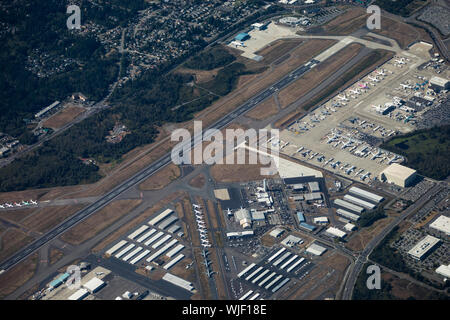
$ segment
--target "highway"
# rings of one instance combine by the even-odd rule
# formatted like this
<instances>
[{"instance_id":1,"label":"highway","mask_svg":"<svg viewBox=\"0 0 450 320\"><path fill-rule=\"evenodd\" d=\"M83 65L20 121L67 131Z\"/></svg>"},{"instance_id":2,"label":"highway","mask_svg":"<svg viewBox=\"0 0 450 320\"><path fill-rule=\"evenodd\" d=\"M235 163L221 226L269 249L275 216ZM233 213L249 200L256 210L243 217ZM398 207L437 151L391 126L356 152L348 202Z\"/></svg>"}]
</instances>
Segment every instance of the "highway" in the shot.
<instances>
[{"instance_id":1,"label":"highway","mask_svg":"<svg viewBox=\"0 0 450 320\"><path fill-rule=\"evenodd\" d=\"M343 293L342 300L352 300L353 291L357 278L361 271L363 266L368 260L369 256L375 248L398 224L409 216L431 199L430 194L434 196L436 194L440 191L442 185L438 184L426 193L417 201L409 207L404 211L389 224L383 231L370 241L368 245L364 249L356 260L353 268L347 280Z\"/></svg>"},{"instance_id":2,"label":"highway","mask_svg":"<svg viewBox=\"0 0 450 320\"><path fill-rule=\"evenodd\" d=\"M105 206L122 193L150 176L171 162L171 153L168 153L149 166L114 188L89 206L81 210L71 217L52 229L44 235L17 252L0 265L0 273L7 270L24 259L44 245L78 223ZM276 92L285 87L313 68L320 61L312 60L311 61L299 67L281 79L270 87L263 90L245 103L209 127L210 128L221 129L243 114L247 112L271 96ZM189 143L191 148L201 141L197 137L193 137Z\"/></svg>"}]
</instances>

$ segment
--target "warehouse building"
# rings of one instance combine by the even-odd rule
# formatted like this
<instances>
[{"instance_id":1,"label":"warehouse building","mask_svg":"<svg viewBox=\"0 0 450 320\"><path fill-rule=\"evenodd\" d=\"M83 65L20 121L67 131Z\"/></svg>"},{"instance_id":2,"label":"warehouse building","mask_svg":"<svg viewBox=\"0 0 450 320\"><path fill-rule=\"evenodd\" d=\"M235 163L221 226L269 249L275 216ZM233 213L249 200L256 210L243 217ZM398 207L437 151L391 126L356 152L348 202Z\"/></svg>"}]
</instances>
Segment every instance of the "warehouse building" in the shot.
<instances>
[{"instance_id":1,"label":"warehouse building","mask_svg":"<svg viewBox=\"0 0 450 320\"><path fill-rule=\"evenodd\" d=\"M359 206L353 204L349 202L339 199L335 199L334 201L334 205L340 207L353 211L359 214L366 210L365 209Z\"/></svg>"},{"instance_id":2,"label":"warehouse building","mask_svg":"<svg viewBox=\"0 0 450 320\"><path fill-rule=\"evenodd\" d=\"M305 201L309 202L319 200L323 199L322 198L321 193L317 192L314 192L310 193L306 193L304 196Z\"/></svg>"},{"instance_id":3,"label":"warehouse building","mask_svg":"<svg viewBox=\"0 0 450 320\"><path fill-rule=\"evenodd\" d=\"M450 278L450 264L448 265L443 265L439 266L435 271L437 271L435 272L447 278Z\"/></svg>"},{"instance_id":4,"label":"warehouse building","mask_svg":"<svg viewBox=\"0 0 450 320\"><path fill-rule=\"evenodd\" d=\"M355 204L371 210L375 208L377 206L369 202L347 194L347 195L344 196L344 200L348 201Z\"/></svg>"},{"instance_id":5,"label":"warehouse building","mask_svg":"<svg viewBox=\"0 0 450 320\"><path fill-rule=\"evenodd\" d=\"M319 183L315 181L313 182L309 182L308 185L311 193L318 192L320 191Z\"/></svg>"},{"instance_id":6,"label":"warehouse building","mask_svg":"<svg viewBox=\"0 0 450 320\"><path fill-rule=\"evenodd\" d=\"M431 251L440 241L439 239L429 235L427 235L427 236L416 244L408 253L410 255L415 259L417 260L421 260L427 256Z\"/></svg>"},{"instance_id":7,"label":"warehouse building","mask_svg":"<svg viewBox=\"0 0 450 320\"><path fill-rule=\"evenodd\" d=\"M160 222L164 219L171 215L173 212L173 210L169 209L167 209L161 213L157 216L151 220L149 222L150 225L155 225Z\"/></svg>"},{"instance_id":8,"label":"warehouse building","mask_svg":"<svg viewBox=\"0 0 450 320\"><path fill-rule=\"evenodd\" d=\"M450 81L446 79L439 77L435 76L430 79L430 87L434 90L436 91L447 90L450 88Z\"/></svg>"},{"instance_id":9,"label":"warehouse building","mask_svg":"<svg viewBox=\"0 0 450 320\"><path fill-rule=\"evenodd\" d=\"M251 36L247 33L240 33L236 36L235 36L234 40L239 41L244 41L249 39L250 37Z\"/></svg>"},{"instance_id":10,"label":"warehouse building","mask_svg":"<svg viewBox=\"0 0 450 320\"><path fill-rule=\"evenodd\" d=\"M326 248L319 245L315 243L313 243L307 248L306 252L307 252L314 255L321 256L327 250Z\"/></svg>"},{"instance_id":11,"label":"warehouse building","mask_svg":"<svg viewBox=\"0 0 450 320\"><path fill-rule=\"evenodd\" d=\"M341 238L341 239L344 238L347 234L344 232L334 227L329 227L326 231L327 234L334 237Z\"/></svg>"},{"instance_id":12,"label":"warehouse building","mask_svg":"<svg viewBox=\"0 0 450 320\"><path fill-rule=\"evenodd\" d=\"M306 221L303 213L304 212L300 212L300 211L296 213L299 223L305 222Z\"/></svg>"},{"instance_id":13,"label":"warehouse building","mask_svg":"<svg viewBox=\"0 0 450 320\"><path fill-rule=\"evenodd\" d=\"M401 165L396 163L393 163L388 167L380 173L380 180L395 184L396 185L402 187L406 187L410 185L415 180L416 176L416 170Z\"/></svg>"},{"instance_id":14,"label":"warehouse building","mask_svg":"<svg viewBox=\"0 0 450 320\"><path fill-rule=\"evenodd\" d=\"M348 192L356 196L361 197L373 202L378 203L379 203L384 200L384 198L376 194L367 191L357 187L351 187Z\"/></svg>"},{"instance_id":15,"label":"warehouse building","mask_svg":"<svg viewBox=\"0 0 450 320\"><path fill-rule=\"evenodd\" d=\"M231 239L242 238L252 236L254 235L254 231L252 230L249 230L245 231L233 232L229 232L225 235L227 235L227 238Z\"/></svg>"},{"instance_id":16,"label":"warehouse building","mask_svg":"<svg viewBox=\"0 0 450 320\"><path fill-rule=\"evenodd\" d=\"M248 210L244 208L240 208L240 209L235 211L234 216L235 214L235 220L244 228L250 228L252 224L252 218L249 211Z\"/></svg>"},{"instance_id":17,"label":"warehouse building","mask_svg":"<svg viewBox=\"0 0 450 320\"><path fill-rule=\"evenodd\" d=\"M98 291L106 285L106 283L100 279L96 277L94 277L91 279L82 286L90 292L90 293L94 293Z\"/></svg>"},{"instance_id":18,"label":"warehouse building","mask_svg":"<svg viewBox=\"0 0 450 320\"><path fill-rule=\"evenodd\" d=\"M193 291L194 289L193 284L179 277L169 273L166 273L163 277L162 279L173 284L178 286L189 291Z\"/></svg>"},{"instance_id":19,"label":"warehouse building","mask_svg":"<svg viewBox=\"0 0 450 320\"><path fill-rule=\"evenodd\" d=\"M75 292L75 293L68 297L68 300L81 300L88 296L89 295L89 291L86 289L80 289Z\"/></svg>"},{"instance_id":20,"label":"warehouse building","mask_svg":"<svg viewBox=\"0 0 450 320\"><path fill-rule=\"evenodd\" d=\"M328 224L329 221L327 217L315 217L313 220L314 223L316 224L325 225L323 224Z\"/></svg>"},{"instance_id":21,"label":"warehouse building","mask_svg":"<svg viewBox=\"0 0 450 320\"><path fill-rule=\"evenodd\" d=\"M351 223L348 223L344 225L344 229L347 231L351 231L355 230L356 226L355 225Z\"/></svg>"},{"instance_id":22,"label":"warehouse building","mask_svg":"<svg viewBox=\"0 0 450 320\"><path fill-rule=\"evenodd\" d=\"M276 228L272 230L269 234L271 236L275 238L277 238L281 236L284 232L285 230L280 228Z\"/></svg>"},{"instance_id":23,"label":"warehouse building","mask_svg":"<svg viewBox=\"0 0 450 320\"><path fill-rule=\"evenodd\" d=\"M337 209L336 213L339 215L349 219L353 221L358 221L360 217L360 216L357 215L348 211L341 209Z\"/></svg>"},{"instance_id":24,"label":"warehouse building","mask_svg":"<svg viewBox=\"0 0 450 320\"><path fill-rule=\"evenodd\" d=\"M444 233L448 235L450 235L450 217L445 216L441 215L435 221L429 225L430 227L431 228L439 231Z\"/></svg>"},{"instance_id":25,"label":"warehouse building","mask_svg":"<svg viewBox=\"0 0 450 320\"><path fill-rule=\"evenodd\" d=\"M316 228L316 227L311 225L304 222L302 222L298 225L301 227L311 232L313 232Z\"/></svg>"}]
</instances>

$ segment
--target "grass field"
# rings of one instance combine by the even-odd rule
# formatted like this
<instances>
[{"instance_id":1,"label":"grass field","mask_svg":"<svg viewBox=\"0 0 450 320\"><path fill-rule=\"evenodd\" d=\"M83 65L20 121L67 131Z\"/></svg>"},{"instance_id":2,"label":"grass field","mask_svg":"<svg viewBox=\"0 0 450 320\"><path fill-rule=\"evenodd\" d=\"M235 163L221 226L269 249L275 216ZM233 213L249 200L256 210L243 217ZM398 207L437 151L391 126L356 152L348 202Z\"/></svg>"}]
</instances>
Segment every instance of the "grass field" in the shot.
<instances>
[{"instance_id":1,"label":"grass field","mask_svg":"<svg viewBox=\"0 0 450 320\"><path fill-rule=\"evenodd\" d=\"M446 125L441 127L418 131L402 136L396 137L381 146L383 148L404 155L407 159L407 165L417 170L421 174L439 180L445 179L450 173L450 164L448 160L450 157L450 125Z\"/></svg>"},{"instance_id":2,"label":"grass field","mask_svg":"<svg viewBox=\"0 0 450 320\"><path fill-rule=\"evenodd\" d=\"M70 105L54 115L44 122L43 125L45 127L49 127L55 129L60 128L69 123L85 110L84 108L73 105Z\"/></svg>"},{"instance_id":3,"label":"grass field","mask_svg":"<svg viewBox=\"0 0 450 320\"><path fill-rule=\"evenodd\" d=\"M29 257L12 268L0 276L0 299L3 299L25 283L34 275L36 269L38 257L38 253L35 253Z\"/></svg>"},{"instance_id":4,"label":"grass field","mask_svg":"<svg viewBox=\"0 0 450 320\"><path fill-rule=\"evenodd\" d=\"M161 189L168 185L171 182L179 177L181 174L179 167L172 163L160 170L155 174L148 178L143 182L139 185L139 189L148 191L151 190L156 190Z\"/></svg>"},{"instance_id":5,"label":"grass field","mask_svg":"<svg viewBox=\"0 0 450 320\"><path fill-rule=\"evenodd\" d=\"M34 238L26 234L22 231L14 228L9 228L1 237L0 260L1 261L7 258L21 248L28 244L34 240Z\"/></svg>"}]
</instances>

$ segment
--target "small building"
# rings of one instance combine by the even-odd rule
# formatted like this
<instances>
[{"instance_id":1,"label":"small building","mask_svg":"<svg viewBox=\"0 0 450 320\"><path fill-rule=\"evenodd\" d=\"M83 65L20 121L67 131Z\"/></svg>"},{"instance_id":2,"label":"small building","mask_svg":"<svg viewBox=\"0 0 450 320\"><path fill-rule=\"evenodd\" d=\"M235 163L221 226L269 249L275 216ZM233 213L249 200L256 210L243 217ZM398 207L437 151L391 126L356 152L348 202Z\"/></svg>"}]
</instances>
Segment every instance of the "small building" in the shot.
<instances>
[{"instance_id":1,"label":"small building","mask_svg":"<svg viewBox=\"0 0 450 320\"><path fill-rule=\"evenodd\" d=\"M315 243L313 243L307 248L306 252L315 255L320 256L325 252L328 250L326 248L319 245Z\"/></svg>"},{"instance_id":2,"label":"small building","mask_svg":"<svg viewBox=\"0 0 450 320\"><path fill-rule=\"evenodd\" d=\"M402 187L406 187L410 185L415 180L416 176L416 170L404 166L397 163L393 163L388 167L380 173L380 180L395 184L396 185Z\"/></svg>"},{"instance_id":3,"label":"small building","mask_svg":"<svg viewBox=\"0 0 450 320\"><path fill-rule=\"evenodd\" d=\"M267 29L267 27L270 23L270 21L262 23L254 23L251 25L253 29L255 29L261 31Z\"/></svg>"},{"instance_id":4,"label":"small building","mask_svg":"<svg viewBox=\"0 0 450 320\"><path fill-rule=\"evenodd\" d=\"M309 182L308 185L311 193L318 192L320 191L319 183L315 181L313 182Z\"/></svg>"},{"instance_id":5,"label":"small building","mask_svg":"<svg viewBox=\"0 0 450 320\"><path fill-rule=\"evenodd\" d=\"M275 238L277 238L281 236L284 232L285 230L280 228L276 228L272 230L269 234L271 236Z\"/></svg>"},{"instance_id":6,"label":"small building","mask_svg":"<svg viewBox=\"0 0 450 320\"><path fill-rule=\"evenodd\" d=\"M324 224L328 224L329 222L328 218L326 217L317 217L313 219L313 221L315 224L319 224L323 225Z\"/></svg>"},{"instance_id":7,"label":"small building","mask_svg":"<svg viewBox=\"0 0 450 320\"><path fill-rule=\"evenodd\" d=\"M234 40L239 41L244 41L249 39L250 37L251 36L247 33L240 33L236 36L235 36Z\"/></svg>"},{"instance_id":8,"label":"small building","mask_svg":"<svg viewBox=\"0 0 450 320\"><path fill-rule=\"evenodd\" d=\"M344 225L344 229L347 231L351 231L355 230L356 226L355 225L351 223L346 223L348 224Z\"/></svg>"},{"instance_id":9,"label":"small building","mask_svg":"<svg viewBox=\"0 0 450 320\"><path fill-rule=\"evenodd\" d=\"M68 297L68 300L81 300L85 298L85 297L89 295L89 291L88 290L83 288L76 291L75 293Z\"/></svg>"},{"instance_id":10,"label":"small building","mask_svg":"<svg viewBox=\"0 0 450 320\"><path fill-rule=\"evenodd\" d=\"M417 260L421 260L427 256L431 251L440 241L440 239L434 237L429 235L427 235L427 236L416 244L413 248L408 251L408 254Z\"/></svg>"}]
</instances>

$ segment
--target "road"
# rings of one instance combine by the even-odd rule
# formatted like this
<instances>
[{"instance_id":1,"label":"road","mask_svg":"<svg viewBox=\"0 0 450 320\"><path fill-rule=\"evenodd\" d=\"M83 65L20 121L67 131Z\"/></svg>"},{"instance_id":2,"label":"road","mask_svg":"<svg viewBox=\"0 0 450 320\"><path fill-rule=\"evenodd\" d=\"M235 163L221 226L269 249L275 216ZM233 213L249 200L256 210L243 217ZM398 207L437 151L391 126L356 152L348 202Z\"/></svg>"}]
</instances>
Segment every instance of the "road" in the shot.
<instances>
[{"instance_id":1,"label":"road","mask_svg":"<svg viewBox=\"0 0 450 320\"><path fill-rule=\"evenodd\" d=\"M425 194L417 201L409 207L404 211L389 224L385 229L369 242L370 243L366 246L357 259L353 268L349 275L346 283L344 289L343 293L342 300L352 300L353 291L357 278L361 271L364 264L368 261L368 257L381 241L401 222L431 199L430 195L434 195L438 193L441 189L441 185L437 184Z\"/></svg>"},{"instance_id":2,"label":"road","mask_svg":"<svg viewBox=\"0 0 450 320\"><path fill-rule=\"evenodd\" d=\"M171 162L171 154L169 153L114 188L95 202L60 224L38 239L16 253L0 265L0 270L7 270L27 257L41 247L67 230L102 208L115 199L119 195L150 176ZM221 129L243 114L247 112L271 96L276 92L285 87L310 70L318 63L315 59L298 68L284 77L269 88L263 90L245 103L209 127L212 128ZM192 140L180 145L180 147L186 146L186 143L192 148L200 142L198 136L194 136Z\"/></svg>"}]
</instances>

